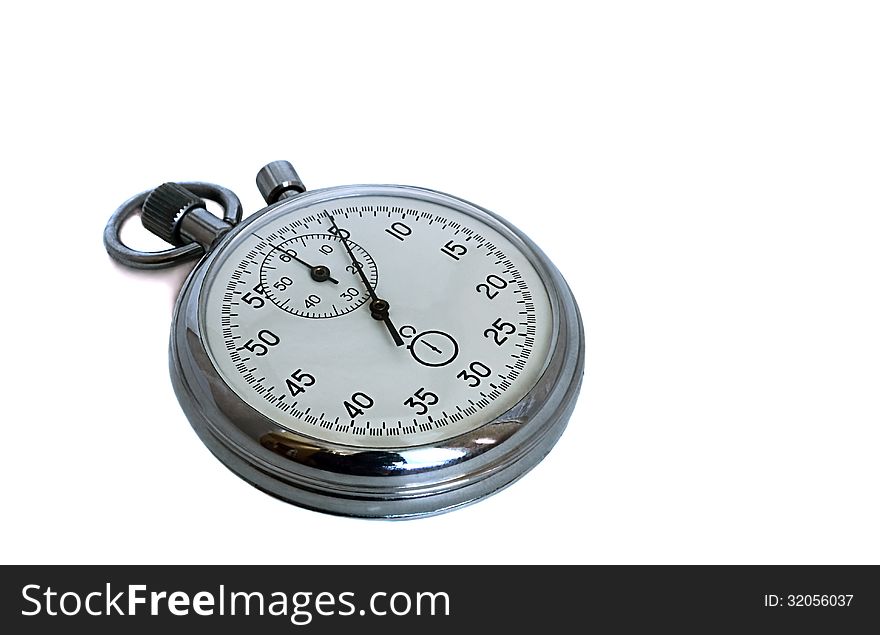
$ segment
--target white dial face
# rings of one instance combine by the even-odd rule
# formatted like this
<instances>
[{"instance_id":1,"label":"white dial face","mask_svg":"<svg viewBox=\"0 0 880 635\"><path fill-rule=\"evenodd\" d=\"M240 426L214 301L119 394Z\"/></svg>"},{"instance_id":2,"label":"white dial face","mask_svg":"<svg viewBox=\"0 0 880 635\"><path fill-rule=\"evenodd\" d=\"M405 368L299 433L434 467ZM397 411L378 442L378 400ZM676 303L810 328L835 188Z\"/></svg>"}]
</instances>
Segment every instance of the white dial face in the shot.
<instances>
[{"instance_id":1,"label":"white dial face","mask_svg":"<svg viewBox=\"0 0 880 635\"><path fill-rule=\"evenodd\" d=\"M512 242L476 217L441 204L408 197L365 195L320 202L293 210L284 205L253 222L230 242L214 265L205 291L202 325L211 359L224 380L245 402L286 430L328 442L357 447L400 448L440 441L474 430L510 409L535 385L544 369L551 343L552 323L548 295L534 267Z\"/></svg>"}]
</instances>

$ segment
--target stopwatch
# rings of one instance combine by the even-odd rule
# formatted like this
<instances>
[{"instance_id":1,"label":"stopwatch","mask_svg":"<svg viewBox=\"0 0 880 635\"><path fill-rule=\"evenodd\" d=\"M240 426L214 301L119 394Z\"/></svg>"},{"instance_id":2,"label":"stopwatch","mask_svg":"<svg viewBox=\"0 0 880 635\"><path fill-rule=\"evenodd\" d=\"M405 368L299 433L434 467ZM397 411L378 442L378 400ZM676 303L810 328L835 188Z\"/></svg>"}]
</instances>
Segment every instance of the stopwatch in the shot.
<instances>
[{"instance_id":1,"label":"stopwatch","mask_svg":"<svg viewBox=\"0 0 880 635\"><path fill-rule=\"evenodd\" d=\"M217 458L240 477L265 492L301 507L341 515L374 518L411 518L443 512L480 500L514 482L546 456L566 427L580 390L584 365L584 335L576 300L558 270L530 239L500 216L459 198L429 189L395 185L352 185L307 191L291 163L279 160L261 168L256 183L268 206L244 220L238 196L224 187L202 182L168 183L130 198L112 216L103 235L108 253L120 263L139 268L160 268L200 257L176 300L171 329L169 363L174 391L194 430ZM119 239L123 221L138 213L146 228L174 247L150 253L130 249ZM206 199L221 204L222 218L207 211Z\"/></svg>"}]
</instances>

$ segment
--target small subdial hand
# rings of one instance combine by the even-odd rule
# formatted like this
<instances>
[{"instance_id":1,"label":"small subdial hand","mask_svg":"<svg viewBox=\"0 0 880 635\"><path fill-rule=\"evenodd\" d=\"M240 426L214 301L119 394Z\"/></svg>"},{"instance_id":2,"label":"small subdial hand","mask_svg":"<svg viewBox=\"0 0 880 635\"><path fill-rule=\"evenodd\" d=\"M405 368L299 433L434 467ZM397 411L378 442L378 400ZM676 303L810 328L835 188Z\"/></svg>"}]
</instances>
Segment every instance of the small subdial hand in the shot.
<instances>
[{"instance_id":1,"label":"small subdial hand","mask_svg":"<svg viewBox=\"0 0 880 635\"><path fill-rule=\"evenodd\" d=\"M335 278L331 277L331 273L329 267L322 265L318 265L314 266L298 257L295 252L289 251L271 244L268 244L271 248L285 255L295 261L309 268L312 279L318 282L330 281L334 284L339 284Z\"/></svg>"},{"instance_id":2,"label":"small subdial hand","mask_svg":"<svg viewBox=\"0 0 880 635\"><path fill-rule=\"evenodd\" d=\"M365 287L371 298L370 309L373 319L383 322L387 328L393 340L398 347L404 346L404 342L398 331L389 317L390 305L386 300L379 298L362 269L361 265L356 259L348 243L347 237L343 236L342 232L337 225L332 215L328 213L327 215L336 234L342 242L352 262L352 266L358 273Z\"/></svg>"}]
</instances>

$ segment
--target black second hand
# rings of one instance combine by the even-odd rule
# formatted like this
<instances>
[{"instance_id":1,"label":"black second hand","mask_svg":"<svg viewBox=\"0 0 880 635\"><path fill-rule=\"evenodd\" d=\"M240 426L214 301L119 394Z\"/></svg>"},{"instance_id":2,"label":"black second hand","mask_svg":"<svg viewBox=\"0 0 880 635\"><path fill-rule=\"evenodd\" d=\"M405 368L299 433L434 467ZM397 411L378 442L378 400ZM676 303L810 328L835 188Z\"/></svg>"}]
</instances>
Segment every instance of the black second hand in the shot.
<instances>
[{"instance_id":1,"label":"black second hand","mask_svg":"<svg viewBox=\"0 0 880 635\"><path fill-rule=\"evenodd\" d=\"M347 239L343 236L332 215L328 211L327 216L336 232L336 234L342 242L352 262L352 266L356 269L360 276L363 283L372 299L371 306L371 313L374 318L383 322L386 326L394 341L397 346L403 346L404 342L389 316L389 310L390 306L388 302L379 298L363 271L361 267L347 243Z\"/></svg>"}]
</instances>

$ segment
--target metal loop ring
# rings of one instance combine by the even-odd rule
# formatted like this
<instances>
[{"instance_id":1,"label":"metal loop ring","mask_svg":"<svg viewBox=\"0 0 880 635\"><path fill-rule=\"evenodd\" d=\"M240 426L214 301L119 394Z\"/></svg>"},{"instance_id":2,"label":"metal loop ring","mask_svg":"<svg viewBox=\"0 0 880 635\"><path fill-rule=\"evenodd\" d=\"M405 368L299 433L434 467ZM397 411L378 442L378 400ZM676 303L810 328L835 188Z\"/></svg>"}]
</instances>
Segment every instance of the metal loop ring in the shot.
<instances>
[{"instance_id":1,"label":"metal loop ring","mask_svg":"<svg viewBox=\"0 0 880 635\"><path fill-rule=\"evenodd\" d=\"M143 203L152 190L147 190L130 198L113 213L105 227L104 236L104 245L109 255L118 262L127 266L142 269L155 269L171 267L183 261L201 256L204 250L198 243L190 243L182 246L155 252L147 252L133 249L123 244L120 234L123 223L130 217L139 212ZM241 203L236 194L227 188L215 184L203 182L183 182L179 184L202 198L208 199L221 205L223 209L223 220L234 226L240 222L243 213Z\"/></svg>"}]
</instances>

